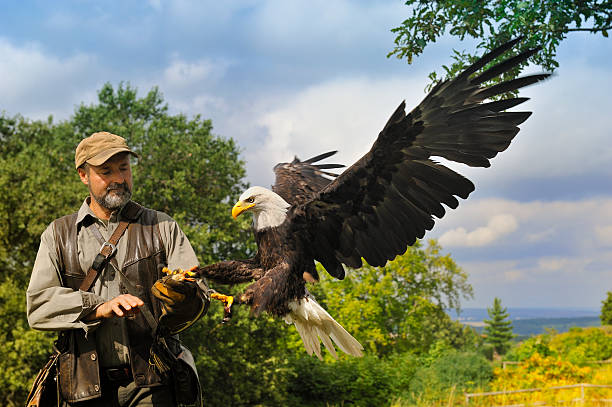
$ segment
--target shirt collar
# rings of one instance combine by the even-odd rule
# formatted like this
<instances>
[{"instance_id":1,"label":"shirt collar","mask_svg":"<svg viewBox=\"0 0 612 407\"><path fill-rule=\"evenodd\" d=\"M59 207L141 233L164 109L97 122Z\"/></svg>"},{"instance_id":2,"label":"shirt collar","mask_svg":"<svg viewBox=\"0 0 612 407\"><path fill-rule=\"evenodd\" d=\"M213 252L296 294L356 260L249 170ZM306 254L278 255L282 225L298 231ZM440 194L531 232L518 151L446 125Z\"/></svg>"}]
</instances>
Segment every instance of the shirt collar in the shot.
<instances>
[{"instance_id":1,"label":"shirt collar","mask_svg":"<svg viewBox=\"0 0 612 407\"><path fill-rule=\"evenodd\" d=\"M81 224L86 218L91 217L94 221L99 219L94 213L91 209L89 205L91 200L91 196L88 196L83 202L78 211L76 221L76 225ZM125 207L125 205L118 210L114 212L111 216L110 221L119 221L121 217L121 213ZM117 212L118 216L114 217Z\"/></svg>"}]
</instances>

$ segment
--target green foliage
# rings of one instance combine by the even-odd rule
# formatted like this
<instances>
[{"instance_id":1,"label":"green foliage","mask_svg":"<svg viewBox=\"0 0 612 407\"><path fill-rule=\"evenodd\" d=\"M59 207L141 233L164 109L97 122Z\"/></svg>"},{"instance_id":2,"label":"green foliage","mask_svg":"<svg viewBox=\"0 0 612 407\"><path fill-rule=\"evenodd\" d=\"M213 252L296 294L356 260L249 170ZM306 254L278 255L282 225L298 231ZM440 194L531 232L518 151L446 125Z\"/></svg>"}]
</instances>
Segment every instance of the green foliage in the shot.
<instances>
[{"instance_id":1,"label":"green foliage","mask_svg":"<svg viewBox=\"0 0 612 407\"><path fill-rule=\"evenodd\" d=\"M0 117L0 189L3 193L3 198L0 202L0 222L3 226L0 230L0 269L5 277L9 272L12 279L17 282L19 287L24 287L27 283L40 240L40 236L51 220L75 210L85 194L80 187L80 182L74 168L74 146L77 139L69 134L65 125L54 126L51 122L32 122L18 116L13 118Z\"/></svg>"},{"instance_id":2,"label":"green foliage","mask_svg":"<svg viewBox=\"0 0 612 407\"><path fill-rule=\"evenodd\" d=\"M436 357L430 364L425 364L415 372L414 376L410 383L410 391L412 399L424 401L432 401L442 399L451 391L456 392L466 392L486 385L493 377L493 368L487 359L475 352L460 352L453 350L449 350Z\"/></svg>"},{"instance_id":3,"label":"green foliage","mask_svg":"<svg viewBox=\"0 0 612 407\"><path fill-rule=\"evenodd\" d=\"M571 32L584 31L608 37L608 32L612 27L612 4L611 0L597 1L557 0L529 1L517 0L495 0L473 1L440 0L434 1L408 0L404 3L411 8L412 15L398 27L390 30L396 34L395 47L388 55L406 59L408 63L423 52L426 46L448 33L462 40L467 37L482 39L476 47L480 50L490 50L514 37L525 36L520 48L524 50L529 47L542 46L542 52L533 56L525 63L502 76L501 80L514 79L528 62L538 65L548 71L553 71L559 65L555 58L558 45ZM453 77L465 67L477 59L476 54L453 50L453 65L444 66L445 78ZM433 83L442 79L435 71L429 76Z\"/></svg>"},{"instance_id":4,"label":"green foliage","mask_svg":"<svg viewBox=\"0 0 612 407\"><path fill-rule=\"evenodd\" d=\"M295 376L291 377L287 390L291 398L287 405L314 406L343 405L347 404L359 406L388 405L392 401L392 397L400 397L407 394L408 384L418 366L417 358L409 354L394 354L387 358L380 358L374 355L366 355L361 358L344 358L337 361L329 360L323 363L313 358L299 358L292 362Z\"/></svg>"},{"instance_id":5,"label":"green foliage","mask_svg":"<svg viewBox=\"0 0 612 407\"><path fill-rule=\"evenodd\" d=\"M365 264L362 268L349 271L345 279L340 281L328 277L325 271L320 271L321 280L319 284L308 288L328 311L338 321L361 342L368 351L382 355L391 352L411 351L416 353L425 352L436 339L447 338L449 342L459 338L455 335L464 329L452 322L444 310L459 309L459 298L472 296L472 288L467 282L467 274L457 266L449 255L442 255L440 246L434 241L430 241L425 249L420 242L409 248L405 253L383 267L377 268Z\"/></svg>"},{"instance_id":6,"label":"green foliage","mask_svg":"<svg viewBox=\"0 0 612 407\"><path fill-rule=\"evenodd\" d=\"M553 332L545 334L534 336L522 342L510 350L506 355L506 360L513 361L524 361L537 353L543 357L556 356L558 355L556 351L551 348L550 343L554 334Z\"/></svg>"},{"instance_id":7,"label":"green foliage","mask_svg":"<svg viewBox=\"0 0 612 407\"><path fill-rule=\"evenodd\" d=\"M602 301L602 306L601 311L600 318L602 325L612 325L612 291L607 292L607 297L606 299Z\"/></svg>"},{"instance_id":8,"label":"green foliage","mask_svg":"<svg viewBox=\"0 0 612 407\"><path fill-rule=\"evenodd\" d=\"M600 361L612 358L612 334L606 333L602 328L573 328L568 332L557 335L551 340L550 346L565 359L575 364L583 364L590 361Z\"/></svg>"},{"instance_id":9,"label":"green foliage","mask_svg":"<svg viewBox=\"0 0 612 407\"><path fill-rule=\"evenodd\" d=\"M612 358L612 331L606 330L605 327L600 327L582 328L576 327L565 333L558 334L553 331L545 334L532 337L516 346L506 355L508 360L523 361L531 357L536 353L543 357L561 358L574 364L579 365L587 364L588 362L606 360Z\"/></svg>"},{"instance_id":10,"label":"green foliage","mask_svg":"<svg viewBox=\"0 0 612 407\"><path fill-rule=\"evenodd\" d=\"M180 336L193 353L199 373L203 391L204 405L250 406L255 405L286 405L286 386L293 374L293 368L289 362L290 351L285 343L290 327L283 322L264 315L257 318L250 316L248 310L235 306L232 322L225 324L220 323L223 317L222 307L212 303L210 313Z\"/></svg>"},{"instance_id":11,"label":"green foliage","mask_svg":"<svg viewBox=\"0 0 612 407\"><path fill-rule=\"evenodd\" d=\"M506 308L502 308L500 299L496 297L493 304L492 308L487 308L487 310L490 320L484 320L485 324L484 332L486 336L485 342L491 344L496 352L501 355L505 353L511 347L511 341L514 336L512 332L512 324L508 317Z\"/></svg>"},{"instance_id":12,"label":"green foliage","mask_svg":"<svg viewBox=\"0 0 612 407\"><path fill-rule=\"evenodd\" d=\"M3 405L22 404L28 390L25 385L31 382L49 356L53 339L56 335L35 331L30 329L25 318L25 292L15 281L5 280L0 285L0 341L3 345L0 349L0 400L4 400Z\"/></svg>"}]
</instances>

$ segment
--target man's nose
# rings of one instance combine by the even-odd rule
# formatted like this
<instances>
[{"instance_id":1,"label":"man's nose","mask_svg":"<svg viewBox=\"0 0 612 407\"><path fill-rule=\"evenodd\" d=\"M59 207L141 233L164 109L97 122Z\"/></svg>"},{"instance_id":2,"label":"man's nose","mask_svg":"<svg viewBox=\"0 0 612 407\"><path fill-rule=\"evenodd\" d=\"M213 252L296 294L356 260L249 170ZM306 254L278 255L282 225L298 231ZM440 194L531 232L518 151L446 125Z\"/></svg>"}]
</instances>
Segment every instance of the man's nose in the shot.
<instances>
[{"instance_id":1,"label":"man's nose","mask_svg":"<svg viewBox=\"0 0 612 407\"><path fill-rule=\"evenodd\" d=\"M125 182L126 178L122 171L115 171L112 173L111 182L112 183L122 184Z\"/></svg>"}]
</instances>

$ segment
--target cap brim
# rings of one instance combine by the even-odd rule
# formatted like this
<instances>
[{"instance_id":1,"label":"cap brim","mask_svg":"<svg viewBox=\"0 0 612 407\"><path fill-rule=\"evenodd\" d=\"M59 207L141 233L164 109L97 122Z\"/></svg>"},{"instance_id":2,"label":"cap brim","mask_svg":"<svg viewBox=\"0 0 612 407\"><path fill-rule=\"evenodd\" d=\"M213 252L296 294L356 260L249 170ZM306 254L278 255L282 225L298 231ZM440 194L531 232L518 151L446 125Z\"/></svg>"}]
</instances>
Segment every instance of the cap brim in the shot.
<instances>
[{"instance_id":1,"label":"cap brim","mask_svg":"<svg viewBox=\"0 0 612 407\"><path fill-rule=\"evenodd\" d=\"M108 149L91 158L86 160L87 163L94 166L98 166L103 164L109 159L113 156L119 153L126 152L132 155L137 158L140 157L135 153L129 149L124 147L118 147L116 148Z\"/></svg>"}]
</instances>

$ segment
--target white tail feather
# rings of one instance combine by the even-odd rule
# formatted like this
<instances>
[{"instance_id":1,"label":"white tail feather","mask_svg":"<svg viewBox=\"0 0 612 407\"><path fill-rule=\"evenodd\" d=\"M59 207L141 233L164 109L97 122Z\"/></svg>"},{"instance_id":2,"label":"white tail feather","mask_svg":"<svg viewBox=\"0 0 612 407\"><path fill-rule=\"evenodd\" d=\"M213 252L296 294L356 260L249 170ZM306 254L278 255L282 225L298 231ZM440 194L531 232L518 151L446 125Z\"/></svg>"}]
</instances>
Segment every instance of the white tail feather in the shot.
<instances>
[{"instance_id":1,"label":"white tail feather","mask_svg":"<svg viewBox=\"0 0 612 407\"><path fill-rule=\"evenodd\" d=\"M362 351L363 349L362 345L353 337L337 322L315 301L313 297L309 297L294 301L289 304L291 312L284 317L285 322L289 324L293 323L301 337L307 352L310 355L315 354L320 359L322 359L320 344L320 340L333 357L337 359L337 355L334 344L344 352L350 355L359 357L363 355Z\"/></svg>"}]
</instances>

